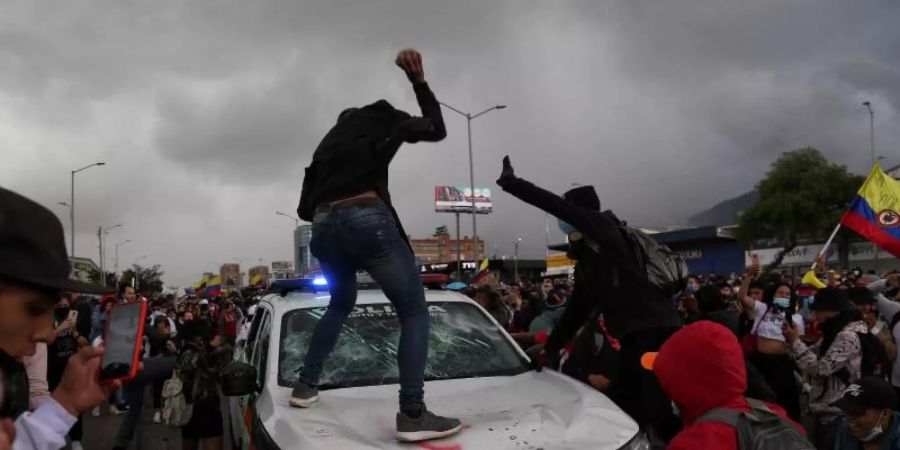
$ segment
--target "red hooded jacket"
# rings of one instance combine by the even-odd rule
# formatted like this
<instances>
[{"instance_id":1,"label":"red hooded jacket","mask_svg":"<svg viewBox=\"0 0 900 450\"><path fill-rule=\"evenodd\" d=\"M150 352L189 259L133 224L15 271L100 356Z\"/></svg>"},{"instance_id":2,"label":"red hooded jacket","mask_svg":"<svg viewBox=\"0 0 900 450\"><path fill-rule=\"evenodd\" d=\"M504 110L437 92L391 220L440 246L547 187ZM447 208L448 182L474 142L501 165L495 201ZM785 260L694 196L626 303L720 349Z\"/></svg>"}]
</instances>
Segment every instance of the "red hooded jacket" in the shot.
<instances>
[{"instance_id":1,"label":"red hooded jacket","mask_svg":"<svg viewBox=\"0 0 900 450\"><path fill-rule=\"evenodd\" d=\"M743 393L746 388L746 370L741 346L732 332L722 325L709 321L699 321L683 328L667 340L660 350L653 364L653 369L662 387L679 409L684 422L684 429L667 445L669 450L694 449L738 450L736 427L716 422L693 423L703 414L716 407L728 407L747 412L749 408ZM770 408L780 416L787 418L785 411L778 406L769 404ZM806 433L798 424L791 422L802 433Z\"/></svg>"}]
</instances>

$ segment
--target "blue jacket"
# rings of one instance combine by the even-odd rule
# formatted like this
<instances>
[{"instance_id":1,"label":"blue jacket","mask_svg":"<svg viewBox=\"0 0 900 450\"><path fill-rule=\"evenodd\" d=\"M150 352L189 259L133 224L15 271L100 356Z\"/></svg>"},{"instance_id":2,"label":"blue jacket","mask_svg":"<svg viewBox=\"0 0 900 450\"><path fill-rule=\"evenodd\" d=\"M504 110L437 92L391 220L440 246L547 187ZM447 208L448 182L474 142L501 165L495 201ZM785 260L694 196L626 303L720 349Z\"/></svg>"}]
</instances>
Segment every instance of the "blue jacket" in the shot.
<instances>
[{"instance_id":1,"label":"blue jacket","mask_svg":"<svg viewBox=\"0 0 900 450\"><path fill-rule=\"evenodd\" d=\"M881 450L900 450L900 413L893 411L890 428L884 431L884 437L879 448ZM855 438L850 432L849 426L846 421L842 421L837 433L834 450L855 450L862 449L862 443Z\"/></svg>"}]
</instances>

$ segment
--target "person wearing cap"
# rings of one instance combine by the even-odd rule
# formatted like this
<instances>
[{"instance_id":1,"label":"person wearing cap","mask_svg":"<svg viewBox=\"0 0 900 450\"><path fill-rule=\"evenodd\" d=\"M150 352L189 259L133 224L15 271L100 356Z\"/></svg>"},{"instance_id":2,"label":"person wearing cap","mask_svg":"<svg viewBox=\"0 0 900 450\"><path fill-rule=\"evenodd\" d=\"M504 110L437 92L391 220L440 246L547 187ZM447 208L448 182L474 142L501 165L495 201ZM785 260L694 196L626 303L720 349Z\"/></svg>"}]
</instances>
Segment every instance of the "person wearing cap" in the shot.
<instances>
[{"instance_id":1,"label":"person wearing cap","mask_svg":"<svg viewBox=\"0 0 900 450\"><path fill-rule=\"evenodd\" d=\"M863 321L860 313L848 299L846 290L835 288L823 288L816 293L812 307L820 326L822 338L809 347L800 340L798 331L786 322L783 332L791 355L802 373L811 376L812 386L810 397L809 410L814 419L814 439L819 448L833 431L841 412L833 403L840 398L848 385L861 377L862 347L858 333L863 334L868 333L868 329Z\"/></svg>"},{"instance_id":2,"label":"person wearing cap","mask_svg":"<svg viewBox=\"0 0 900 450\"><path fill-rule=\"evenodd\" d=\"M652 371L678 411L684 427L669 443L667 450L695 450L699 449L734 450L739 449L736 427L725 423L704 419L704 415L717 408L724 408L743 412L750 411L750 405L744 394L747 386L747 377L742 348L733 333L723 325L710 321L702 320L686 326L671 336L656 353L650 352L641 356L641 364L647 371ZM779 406L763 402L767 408L797 429L800 434L804 434L802 427L789 419L785 411ZM704 355L700 359L695 355Z\"/></svg>"},{"instance_id":3,"label":"person wearing cap","mask_svg":"<svg viewBox=\"0 0 900 450\"><path fill-rule=\"evenodd\" d=\"M847 289L848 296L851 301L857 308L860 312L870 334L876 336L883 347L886 355L890 361L894 361L896 357L896 346L888 326L885 322L879 319L879 311L874 307L876 300L874 294L868 289L864 287L857 286Z\"/></svg>"},{"instance_id":4,"label":"person wearing cap","mask_svg":"<svg viewBox=\"0 0 900 450\"><path fill-rule=\"evenodd\" d=\"M29 388L25 369L21 362L22 358L35 353L37 344L49 342L54 335L53 322L54 308L62 291L77 292L88 286L68 278L71 267L65 248L62 225L52 212L29 199L0 187L0 368L2 372L0 418L15 419L13 432L7 421L0 429L0 435L5 434L8 440L13 433L12 449L60 449L66 444L65 436L76 421L77 416L103 402L112 390L118 388L119 382L100 385L97 377L104 349L87 346L81 347L69 360L58 386L45 401L32 412L27 412L29 401Z\"/></svg>"},{"instance_id":5,"label":"person wearing cap","mask_svg":"<svg viewBox=\"0 0 900 450\"><path fill-rule=\"evenodd\" d=\"M833 404L843 412L843 419L835 436L834 450L892 450L900 448L900 413L896 412L897 397L891 385L878 377L866 377L850 385L844 390L841 398Z\"/></svg>"},{"instance_id":6,"label":"person wearing cap","mask_svg":"<svg viewBox=\"0 0 900 450\"><path fill-rule=\"evenodd\" d=\"M507 155L503 160L503 168L497 183L505 192L558 218L560 230L569 237L568 257L576 261L574 272L574 290L568 301L559 323L549 337L542 356L554 368L558 367L559 353L586 322L595 320L601 311L604 315L609 332L621 342L619 382L610 387L610 394L613 400L642 427L651 427L664 437L670 437L677 429L677 420L671 413L670 402L660 388L656 379L641 369L639 361L643 353L659 349L660 345L682 325L677 310L670 297L675 293L652 284L632 244L624 235L623 223L611 210L602 211L600 199L593 186L578 186L559 196L517 176Z\"/></svg>"}]
</instances>

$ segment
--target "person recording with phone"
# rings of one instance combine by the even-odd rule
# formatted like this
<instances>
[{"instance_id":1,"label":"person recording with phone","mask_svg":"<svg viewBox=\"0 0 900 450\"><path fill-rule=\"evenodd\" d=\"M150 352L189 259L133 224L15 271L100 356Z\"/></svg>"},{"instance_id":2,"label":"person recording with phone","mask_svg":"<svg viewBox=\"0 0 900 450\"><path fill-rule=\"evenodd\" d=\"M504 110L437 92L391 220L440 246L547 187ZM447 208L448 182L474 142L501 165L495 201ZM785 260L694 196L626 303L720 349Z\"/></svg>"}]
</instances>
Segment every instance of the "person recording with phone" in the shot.
<instances>
[{"instance_id":1,"label":"person recording with phone","mask_svg":"<svg viewBox=\"0 0 900 450\"><path fill-rule=\"evenodd\" d=\"M103 402L111 390L119 387L117 382L101 385L97 376L104 351L102 347L82 346L71 356L51 396L33 411L28 413L29 390L26 372L21 359L35 353L37 344L53 341L55 332L53 325L55 308L61 291L79 291L85 286L68 278L71 268L65 247L61 223L51 211L27 198L0 187L0 259L0 376L0 444L6 439L14 450L57 450L66 444L66 435L82 413Z\"/></svg>"},{"instance_id":2,"label":"person recording with phone","mask_svg":"<svg viewBox=\"0 0 900 450\"><path fill-rule=\"evenodd\" d=\"M83 336L87 336L90 332L89 325L85 328L82 320L82 330L78 329L79 321L78 312L71 308L70 297L67 295L60 299L54 309L55 339L48 344L47 355L47 379L49 390L52 391L59 386L68 363L71 356L77 352L82 343L88 343ZM78 415L77 420L70 430L69 434L72 450L82 450L83 422L81 415Z\"/></svg>"}]
</instances>

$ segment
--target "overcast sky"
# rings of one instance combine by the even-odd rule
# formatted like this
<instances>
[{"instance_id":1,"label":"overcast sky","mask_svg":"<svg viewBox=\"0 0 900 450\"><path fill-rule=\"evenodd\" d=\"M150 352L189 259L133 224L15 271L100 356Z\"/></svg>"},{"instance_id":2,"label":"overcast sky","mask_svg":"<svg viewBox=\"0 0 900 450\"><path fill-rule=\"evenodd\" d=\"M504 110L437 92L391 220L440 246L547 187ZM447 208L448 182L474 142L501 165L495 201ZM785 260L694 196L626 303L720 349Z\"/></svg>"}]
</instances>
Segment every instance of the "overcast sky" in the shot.
<instances>
[{"instance_id":1,"label":"overcast sky","mask_svg":"<svg viewBox=\"0 0 900 450\"><path fill-rule=\"evenodd\" d=\"M119 250L120 269L141 256L164 267L166 284L186 285L225 262L292 259L292 222L274 211L296 212L304 166L341 109L382 99L418 114L411 88L392 60L398 50L413 45L423 53L427 78L439 99L473 113L495 104L509 105L473 121L476 184L494 187L504 153L510 155L518 174L559 193L575 182L596 185L603 204L634 225L674 225L717 202L749 191L779 153L809 144L861 174L869 164L868 116L861 102L870 100L876 112L876 146L886 165L900 164L900 5L891 1L770 0L572 1L270 1L238 0L43 2L6 0L0 11L0 183L50 207L62 220L69 239L68 209L55 203L69 200L69 171L100 160L108 164L76 175L76 255L97 258L96 227L124 224L110 233L109 242L134 241ZM449 137L438 144L404 145L391 167L391 193L406 229L415 236L429 235L439 224L453 226L453 215L433 213L433 185L468 183L465 119L445 110ZM495 189L495 213L478 221L489 253L510 254L515 236L525 237L522 255L544 257L544 214ZM471 234L470 220L463 220L463 234ZM554 225L551 240L563 240Z\"/></svg>"}]
</instances>

